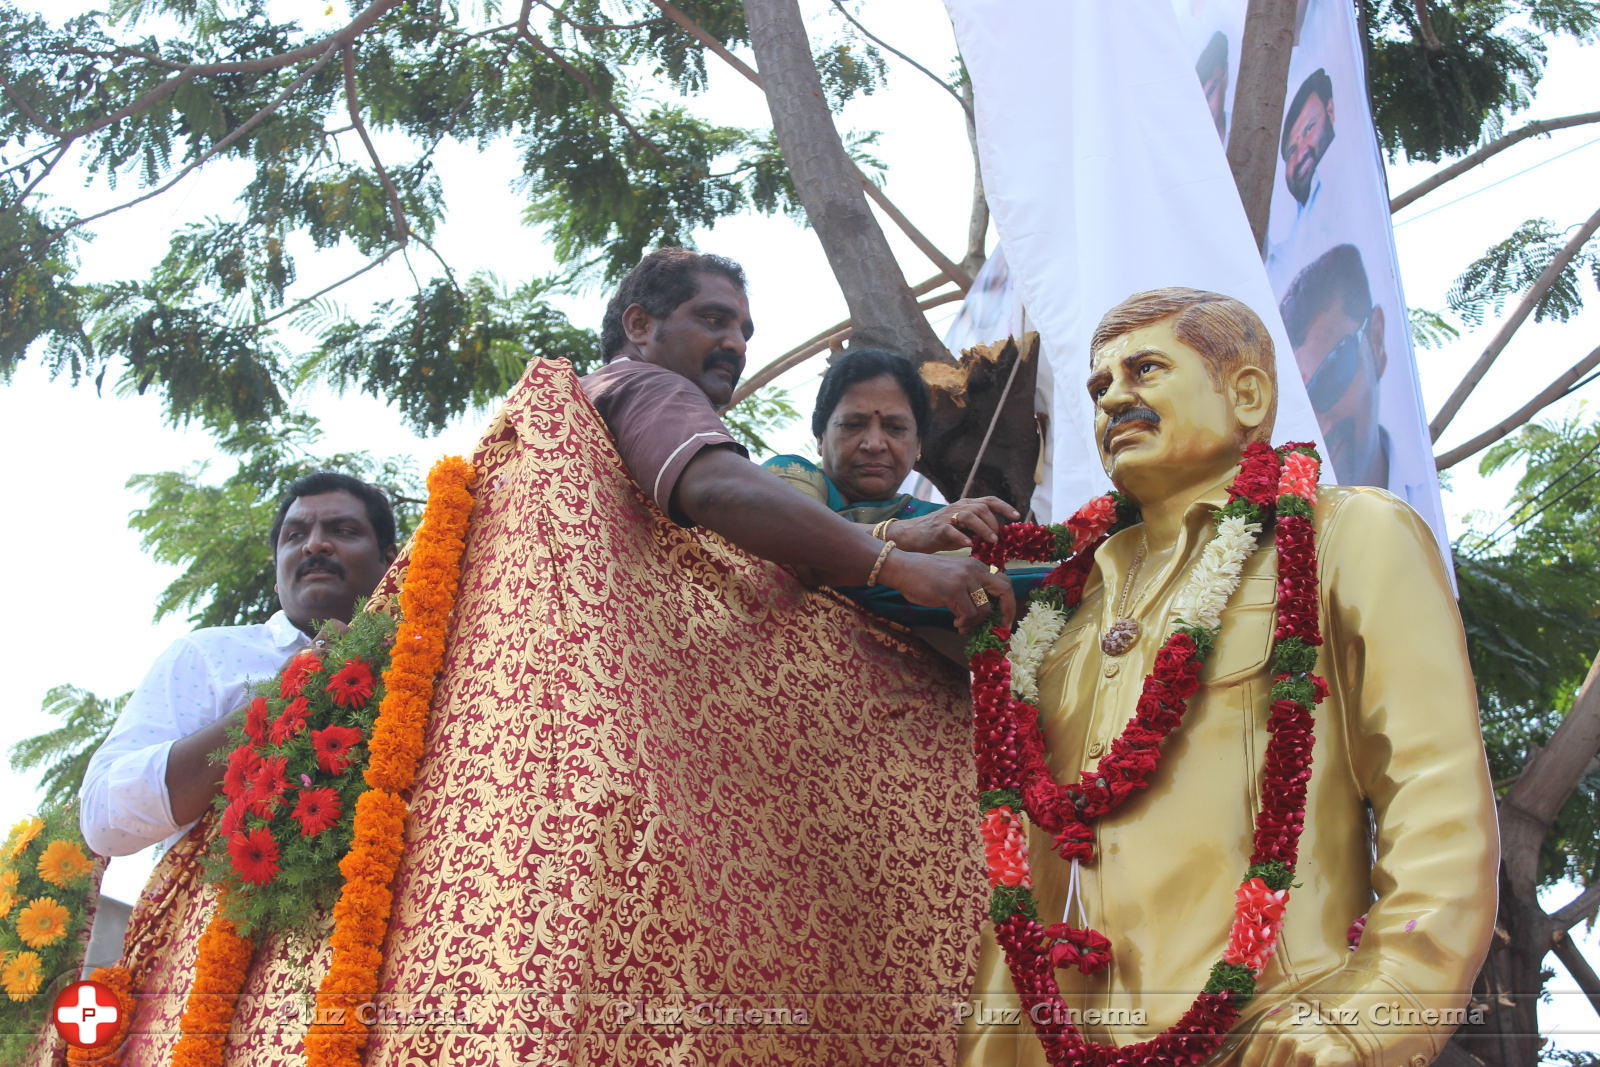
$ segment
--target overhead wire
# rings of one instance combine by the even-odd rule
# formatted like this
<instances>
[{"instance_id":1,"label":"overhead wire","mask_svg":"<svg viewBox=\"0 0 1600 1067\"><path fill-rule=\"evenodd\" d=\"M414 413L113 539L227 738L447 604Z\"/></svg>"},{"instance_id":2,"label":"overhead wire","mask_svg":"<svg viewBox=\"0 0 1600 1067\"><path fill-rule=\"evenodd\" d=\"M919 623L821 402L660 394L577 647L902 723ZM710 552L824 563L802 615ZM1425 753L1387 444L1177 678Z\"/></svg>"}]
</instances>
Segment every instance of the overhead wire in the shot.
<instances>
[{"instance_id":1,"label":"overhead wire","mask_svg":"<svg viewBox=\"0 0 1600 1067\"><path fill-rule=\"evenodd\" d=\"M1518 521L1514 521L1517 514L1534 505L1558 487L1560 483L1600 449L1600 436L1594 444L1542 487L1539 491L1508 510L1508 515L1473 547L1479 552L1492 548L1500 541L1526 526L1551 506L1581 485L1600 474L1600 466L1572 485L1563 490L1560 495L1544 503L1533 512Z\"/></svg>"},{"instance_id":2,"label":"overhead wire","mask_svg":"<svg viewBox=\"0 0 1600 1067\"><path fill-rule=\"evenodd\" d=\"M1509 175L1410 217L1393 224L1395 229L1471 198L1564 157L1600 142L1600 137L1596 137Z\"/></svg>"}]
</instances>

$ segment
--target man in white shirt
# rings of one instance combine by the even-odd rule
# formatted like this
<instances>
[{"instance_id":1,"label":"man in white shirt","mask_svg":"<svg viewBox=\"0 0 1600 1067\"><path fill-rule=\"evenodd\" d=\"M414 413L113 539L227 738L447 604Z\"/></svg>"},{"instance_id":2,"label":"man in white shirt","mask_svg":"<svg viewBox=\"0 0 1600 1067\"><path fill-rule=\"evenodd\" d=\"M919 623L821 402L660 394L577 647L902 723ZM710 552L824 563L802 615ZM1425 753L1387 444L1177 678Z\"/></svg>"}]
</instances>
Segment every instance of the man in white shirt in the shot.
<instances>
[{"instance_id":1,"label":"man in white shirt","mask_svg":"<svg viewBox=\"0 0 1600 1067\"><path fill-rule=\"evenodd\" d=\"M208 757L228 744L227 728L242 712L250 686L276 674L292 656L309 646L321 623L348 623L358 599L370 594L396 554L396 527L390 503L380 489L342 473L318 472L292 482L280 503L269 540L275 553L276 587L281 609L263 624L204 628L179 639L162 654L126 705L108 737L90 761L80 795L81 827L89 847L103 855L127 855L182 833L205 811L220 785L223 768Z\"/></svg>"}]
</instances>

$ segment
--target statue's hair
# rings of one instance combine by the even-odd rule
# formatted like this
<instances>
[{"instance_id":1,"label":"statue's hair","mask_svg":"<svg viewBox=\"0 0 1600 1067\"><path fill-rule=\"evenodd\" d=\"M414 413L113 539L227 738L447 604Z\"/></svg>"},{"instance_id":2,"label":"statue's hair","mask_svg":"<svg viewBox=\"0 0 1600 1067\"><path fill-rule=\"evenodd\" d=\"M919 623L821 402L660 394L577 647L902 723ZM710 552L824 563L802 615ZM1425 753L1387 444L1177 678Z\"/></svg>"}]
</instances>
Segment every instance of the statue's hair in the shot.
<instances>
[{"instance_id":1,"label":"statue's hair","mask_svg":"<svg viewBox=\"0 0 1600 1067\"><path fill-rule=\"evenodd\" d=\"M1171 319L1176 338L1203 356L1211 379L1221 387L1224 373L1240 363L1262 369L1272 384L1272 400L1265 419L1249 436L1250 441L1269 440L1277 409L1277 377L1274 345L1269 333L1257 314L1241 301L1221 294L1184 287L1170 287L1134 293L1104 314L1091 338L1090 359L1113 340L1132 331Z\"/></svg>"}]
</instances>

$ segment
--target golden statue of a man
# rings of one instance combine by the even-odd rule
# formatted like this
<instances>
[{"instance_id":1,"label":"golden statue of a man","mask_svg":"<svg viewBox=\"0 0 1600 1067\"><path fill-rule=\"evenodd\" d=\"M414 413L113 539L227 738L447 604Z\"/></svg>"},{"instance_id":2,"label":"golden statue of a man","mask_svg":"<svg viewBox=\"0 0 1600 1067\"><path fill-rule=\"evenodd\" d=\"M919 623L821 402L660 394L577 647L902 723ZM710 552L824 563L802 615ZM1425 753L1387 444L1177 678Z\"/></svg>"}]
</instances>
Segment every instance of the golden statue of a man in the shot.
<instances>
[{"instance_id":1,"label":"golden statue of a man","mask_svg":"<svg viewBox=\"0 0 1600 1067\"><path fill-rule=\"evenodd\" d=\"M1311 774L1295 879L1276 950L1256 979L1256 993L1213 1062L1254 1067L1427 1064L1470 1013L1468 992L1487 948L1495 912L1497 857L1494 810L1462 628L1430 529L1407 505L1381 489L1322 486L1313 509L1321 633L1314 671L1330 688L1315 714ZM1111 480L1140 510L1143 521L1114 534L1098 549L1077 610L1039 665L1037 680L1047 763L1057 783L1092 768L1127 725L1174 616L1175 603L1200 558L1247 444L1269 440L1277 404L1273 344L1259 317L1237 300L1189 288L1139 292L1108 312L1093 335L1088 385L1100 455ZM1182 723L1167 737L1148 788L1093 822L1093 860L1079 866L1069 915L1069 869L1046 831L1030 828L1028 850L1039 923L1091 927L1111 940L1112 961L1096 974L1056 968L1063 999L1086 1040L1125 1046L1158 1034L1185 1013L1223 953L1262 795L1279 560L1271 534L1245 563ZM964 1009L963 1059L985 1067L1046 1064L992 933L985 931L976 998Z\"/></svg>"}]
</instances>

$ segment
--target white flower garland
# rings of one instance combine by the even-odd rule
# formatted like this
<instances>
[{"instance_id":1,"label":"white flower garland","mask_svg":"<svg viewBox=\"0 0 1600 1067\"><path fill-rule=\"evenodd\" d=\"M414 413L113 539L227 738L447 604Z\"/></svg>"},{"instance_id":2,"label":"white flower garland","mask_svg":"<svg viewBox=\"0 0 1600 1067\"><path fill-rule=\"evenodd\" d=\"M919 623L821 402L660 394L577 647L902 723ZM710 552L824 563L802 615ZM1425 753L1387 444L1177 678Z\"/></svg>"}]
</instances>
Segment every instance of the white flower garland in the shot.
<instances>
[{"instance_id":1,"label":"white flower garland","mask_svg":"<svg viewBox=\"0 0 1600 1067\"><path fill-rule=\"evenodd\" d=\"M1208 542L1176 601L1174 611L1177 620L1210 630L1219 630L1221 623L1221 614L1239 582L1243 564L1257 548L1261 525L1233 515L1217 523L1215 536Z\"/></svg>"},{"instance_id":2,"label":"white flower garland","mask_svg":"<svg viewBox=\"0 0 1600 1067\"><path fill-rule=\"evenodd\" d=\"M1214 537L1207 543L1176 599L1173 625L1186 624L1220 632L1222 612L1239 583L1244 563L1257 549L1262 526L1235 516L1218 521ZM1034 602L1014 630L1008 656L1011 667L1012 694L1034 704L1039 700L1038 672L1044 657L1059 638L1069 616L1047 604Z\"/></svg>"},{"instance_id":3,"label":"white flower garland","mask_svg":"<svg viewBox=\"0 0 1600 1067\"><path fill-rule=\"evenodd\" d=\"M1039 698L1037 674L1043 658L1059 637L1068 618L1065 613L1043 603L1036 603L1018 624L1012 637L1009 658L1011 665L1011 686L1013 694L1031 703L1037 703Z\"/></svg>"}]
</instances>

